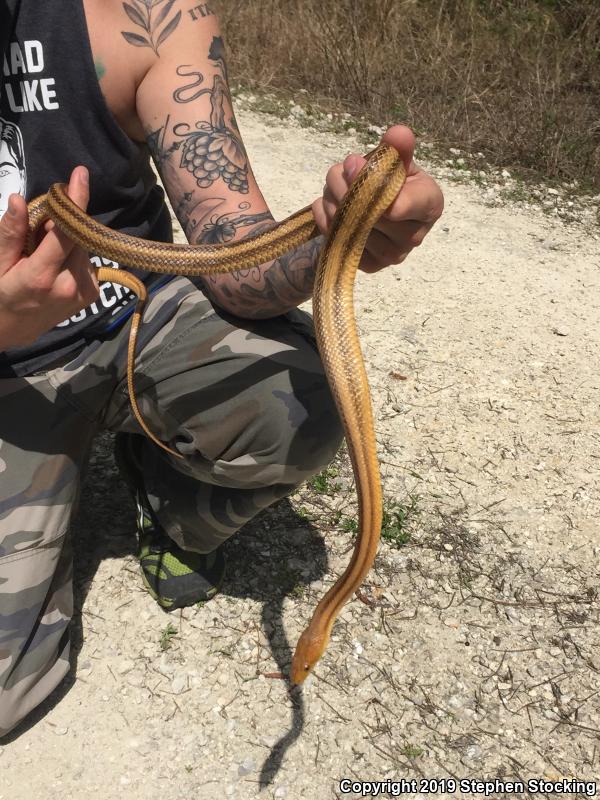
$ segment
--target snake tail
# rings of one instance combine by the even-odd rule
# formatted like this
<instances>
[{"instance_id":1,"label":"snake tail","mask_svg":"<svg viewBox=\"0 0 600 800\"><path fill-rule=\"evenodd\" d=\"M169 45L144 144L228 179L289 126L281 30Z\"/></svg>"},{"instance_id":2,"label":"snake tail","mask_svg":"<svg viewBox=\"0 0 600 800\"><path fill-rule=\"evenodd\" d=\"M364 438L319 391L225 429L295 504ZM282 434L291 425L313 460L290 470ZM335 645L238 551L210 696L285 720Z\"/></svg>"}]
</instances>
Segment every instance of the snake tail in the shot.
<instances>
[{"instance_id":1,"label":"snake tail","mask_svg":"<svg viewBox=\"0 0 600 800\"><path fill-rule=\"evenodd\" d=\"M138 404L134 383L134 368L138 335L147 298L147 291L143 282L133 275L123 270L106 267L96 268L98 281L109 281L126 287L137 295L137 302L132 317L128 343L127 363L128 361L127 379L128 394L132 411L143 432L157 445L171 455L181 459L183 456L160 440L151 430L145 421Z\"/></svg>"},{"instance_id":2,"label":"snake tail","mask_svg":"<svg viewBox=\"0 0 600 800\"><path fill-rule=\"evenodd\" d=\"M182 458L181 454L173 450L156 437L145 422L137 401L134 384L134 366L138 332L147 298L146 288L142 281L132 274L123 270L106 267L94 268L98 282L106 281L122 285L135 293L138 299L132 319L128 344L128 368L127 375L128 393L133 413L138 423L146 435L160 447L171 455ZM66 226L62 219L53 220L53 206L49 204L48 195L41 195L28 203L28 230L25 249L25 255L31 255L35 249L37 234L43 223L49 219L54 221L64 233Z\"/></svg>"}]
</instances>

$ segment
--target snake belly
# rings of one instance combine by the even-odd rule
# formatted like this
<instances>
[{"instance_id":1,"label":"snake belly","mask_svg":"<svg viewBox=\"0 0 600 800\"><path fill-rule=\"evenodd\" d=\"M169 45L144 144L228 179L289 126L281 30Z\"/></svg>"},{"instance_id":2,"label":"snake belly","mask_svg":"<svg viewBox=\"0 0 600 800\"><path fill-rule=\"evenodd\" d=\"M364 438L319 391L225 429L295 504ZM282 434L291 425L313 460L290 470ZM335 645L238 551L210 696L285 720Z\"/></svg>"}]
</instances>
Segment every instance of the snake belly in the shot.
<instances>
[{"instance_id":1,"label":"snake belly","mask_svg":"<svg viewBox=\"0 0 600 800\"><path fill-rule=\"evenodd\" d=\"M395 148L382 144L366 155L367 163L358 175L336 213L321 253L313 295L313 309L318 347L343 426L358 492L359 532L349 565L319 603L307 627L299 638L292 661L290 677L293 684L301 684L326 650L333 625L343 606L361 584L372 566L380 538L382 511L382 494L369 387L357 332L353 306L353 285L361 256L371 228L394 200L406 178L405 168ZM185 245L149 241L111 230L87 215L68 197L64 184L54 184L46 194L29 203L30 229L26 251L32 253L36 229L49 217L76 245L93 253L129 266L153 272L192 276L226 273L258 266L278 257L319 235L310 206L297 212L267 231L246 239L218 245ZM129 336L127 373L129 396L133 411L142 429L159 446L174 456L182 457L150 432L137 403L133 379L137 335L147 297L144 283L123 269L96 268L97 278L126 286L138 296Z\"/></svg>"}]
</instances>

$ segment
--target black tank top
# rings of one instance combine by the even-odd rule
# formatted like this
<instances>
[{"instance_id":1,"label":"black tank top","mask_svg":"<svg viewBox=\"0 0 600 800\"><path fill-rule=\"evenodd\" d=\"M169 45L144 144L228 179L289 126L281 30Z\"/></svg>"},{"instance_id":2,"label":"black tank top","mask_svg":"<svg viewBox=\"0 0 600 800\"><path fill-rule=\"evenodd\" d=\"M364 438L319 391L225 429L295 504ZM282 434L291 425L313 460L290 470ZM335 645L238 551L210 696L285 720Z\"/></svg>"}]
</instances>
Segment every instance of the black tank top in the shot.
<instances>
[{"instance_id":1,"label":"black tank top","mask_svg":"<svg viewBox=\"0 0 600 800\"><path fill-rule=\"evenodd\" d=\"M67 182L73 167L82 164L89 169L91 194L88 213L109 227L143 238L165 241L173 240L170 216L150 164L148 147L132 141L119 126L106 103L96 76L82 0L0 0L2 59L0 67L0 216L5 212L9 194L19 191L28 201L45 192L53 182ZM40 371L73 353L89 340L102 337L123 323L133 310L135 296L118 284L104 283L97 301L41 337L33 345L0 352L0 376L25 375ZM151 292L165 283L170 277L130 270L144 280ZM126 266L92 256L90 261L97 266Z\"/></svg>"}]
</instances>

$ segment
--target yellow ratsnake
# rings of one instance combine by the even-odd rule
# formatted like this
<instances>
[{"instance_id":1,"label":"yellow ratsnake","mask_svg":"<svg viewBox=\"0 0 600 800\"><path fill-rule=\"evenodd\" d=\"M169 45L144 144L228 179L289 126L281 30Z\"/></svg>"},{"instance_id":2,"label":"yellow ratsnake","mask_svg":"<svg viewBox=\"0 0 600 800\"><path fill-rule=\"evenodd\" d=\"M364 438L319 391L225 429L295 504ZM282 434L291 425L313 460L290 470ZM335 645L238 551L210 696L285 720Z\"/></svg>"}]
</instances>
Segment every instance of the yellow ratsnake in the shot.
<instances>
[{"instance_id":1,"label":"yellow ratsnake","mask_svg":"<svg viewBox=\"0 0 600 800\"><path fill-rule=\"evenodd\" d=\"M394 200L406 177L404 166L396 149L382 143L367 156L367 162L352 184L337 212L321 252L313 294L313 310L318 347L343 425L356 482L359 511L359 532L349 565L319 603L309 624L300 637L293 657L290 676L293 683L301 684L325 651L334 623L342 607L362 583L374 560L380 536L382 515L382 494L369 388L356 328L353 306L353 287L357 269L368 236L374 224ZM217 245L183 245L149 241L126 235L105 227L88 216L67 196L64 185L54 184L47 194L30 202L30 250L39 226L49 217L74 243L87 250L127 265L154 272L193 276L230 272L257 266L282 255L319 234L310 206L300 210L270 230L240 241ZM137 335L146 299L145 285L129 272L109 268L96 268L97 278L126 286L138 296L129 336L127 380L132 409L143 431L161 447L177 457L181 456L155 437L145 422L137 404L134 386L134 369Z\"/></svg>"}]
</instances>

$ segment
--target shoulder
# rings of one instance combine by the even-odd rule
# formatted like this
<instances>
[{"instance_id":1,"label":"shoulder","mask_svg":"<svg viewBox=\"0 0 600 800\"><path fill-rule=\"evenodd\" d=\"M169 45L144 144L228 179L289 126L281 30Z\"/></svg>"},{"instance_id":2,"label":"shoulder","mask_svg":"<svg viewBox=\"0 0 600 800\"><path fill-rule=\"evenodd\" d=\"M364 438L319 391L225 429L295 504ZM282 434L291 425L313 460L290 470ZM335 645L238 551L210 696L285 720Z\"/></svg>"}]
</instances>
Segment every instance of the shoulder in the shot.
<instances>
[{"instance_id":1,"label":"shoulder","mask_svg":"<svg viewBox=\"0 0 600 800\"><path fill-rule=\"evenodd\" d=\"M210 3L200 3L196 0L83 0L91 48L102 90L109 106L121 125L133 139L143 138L143 133L137 122L136 99L139 88L150 75L150 83L155 83L155 76L163 74L167 63L196 55L203 41L209 44L218 28L218 21Z\"/></svg>"},{"instance_id":2,"label":"shoulder","mask_svg":"<svg viewBox=\"0 0 600 800\"><path fill-rule=\"evenodd\" d=\"M133 80L139 82L152 63L153 55L142 46L132 47L127 38L137 36L141 42L143 32L137 33L137 29L126 12L126 9L132 9L131 13L136 12L140 23L143 18L141 10L135 8L139 6L143 8L152 1L142 2L135 0L126 3L119 0L83 0L89 38L98 75L101 80L111 72L118 71L126 81Z\"/></svg>"},{"instance_id":3,"label":"shoulder","mask_svg":"<svg viewBox=\"0 0 600 800\"><path fill-rule=\"evenodd\" d=\"M103 51L105 58L120 59L124 54L128 57L130 70L148 70L155 61L169 52L174 53L178 45L202 36L213 23L218 26L217 17L210 3L199 3L195 0L83 0L89 34L93 47Z\"/></svg>"}]
</instances>

